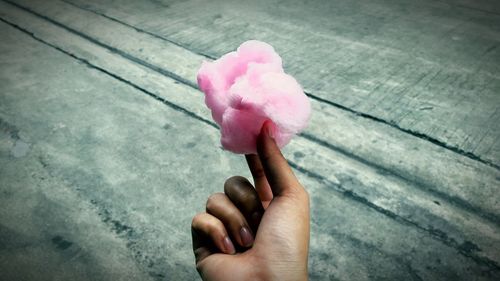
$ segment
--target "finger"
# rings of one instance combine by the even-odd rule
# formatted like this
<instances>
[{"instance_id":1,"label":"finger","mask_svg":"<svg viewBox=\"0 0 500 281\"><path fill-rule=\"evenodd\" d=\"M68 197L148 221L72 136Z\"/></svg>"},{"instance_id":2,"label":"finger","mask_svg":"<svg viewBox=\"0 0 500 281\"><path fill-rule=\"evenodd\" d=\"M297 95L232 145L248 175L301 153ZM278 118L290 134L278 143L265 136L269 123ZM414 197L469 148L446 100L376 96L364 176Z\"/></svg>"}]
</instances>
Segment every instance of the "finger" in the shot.
<instances>
[{"instance_id":1,"label":"finger","mask_svg":"<svg viewBox=\"0 0 500 281\"><path fill-rule=\"evenodd\" d=\"M214 244L211 238L207 235L192 228L191 228L193 247L193 251L195 256L196 264L197 264L207 257L215 253L220 252Z\"/></svg>"},{"instance_id":2,"label":"finger","mask_svg":"<svg viewBox=\"0 0 500 281\"><path fill-rule=\"evenodd\" d=\"M222 221L226 228L239 245L246 247L250 247L254 241L254 237L251 229L245 218L238 208L233 203L224 193L215 193L208 198L206 206L206 211Z\"/></svg>"},{"instance_id":3,"label":"finger","mask_svg":"<svg viewBox=\"0 0 500 281\"><path fill-rule=\"evenodd\" d=\"M224 185L224 192L239 210L251 225L253 231L256 233L259 224L264 212L264 209L257 192L252 185L246 178L239 176L229 178Z\"/></svg>"},{"instance_id":4,"label":"finger","mask_svg":"<svg viewBox=\"0 0 500 281\"><path fill-rule=\"evenodd\" d=\"M300 184L298 184L294 174L273 138L272 137L274 129L274 124L270 121L266 121L263 126L257 140L257 151L268 182L274 196L278 196L294 192L301 188Z\"/></svg>"},{"instance_id":5,"label":"finger","mask_svg":"<svg viewBox=\"0 0 500 281\"><path fill-rule=\"evenodd\" d=\"M266 176L258 155L253 154L245 155L246 160L253 178L255 184L255 188L258 194L261 201L267 202L272 200L273 196L272 191L267 180Z\"/></svg>"},{"instance_id":6,"label":"finger","mask_svg":"<svg viewBox=\"0 0 500 281\"><path fill-rule=\"evenodd\" d=\"M217 248L220 252L228 254L235 254L235 248L227 233L226 229L221 221L212 215L205 213L199 213L192 219L192 228L193 250L198 262L214 252L214 248Z\"/></svg>"}]
</instances>

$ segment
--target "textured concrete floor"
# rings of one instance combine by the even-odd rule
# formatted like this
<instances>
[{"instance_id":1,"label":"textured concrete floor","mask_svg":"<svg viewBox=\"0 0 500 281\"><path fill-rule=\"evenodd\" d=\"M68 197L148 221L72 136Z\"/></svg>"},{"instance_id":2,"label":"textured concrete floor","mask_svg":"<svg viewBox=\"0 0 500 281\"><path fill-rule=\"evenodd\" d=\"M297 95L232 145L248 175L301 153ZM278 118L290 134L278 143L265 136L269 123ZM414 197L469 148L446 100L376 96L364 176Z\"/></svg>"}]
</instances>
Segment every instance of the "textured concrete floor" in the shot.
<instances>
[{"instance_id":1,"label":"textured concrete floor","mask_svg":"<svg viewBox=\"0 0 500 281\"><path fill-rule=\"evenodd\" d=\"M311 196L312 222L310 262L310 280L500 280L500 8L496 1L445 0L441 1L285 1L209 1L2 1L0 13L0 280L197 280L189 230L192 215L204 209L204 201L212 193L221 191L224 180L233 175L249 176L243 157L223 151L218 142L219 134L197 88L195 76L201 61L216 58L250 38L270 42L283 57L286 71L297 77L312 100L313 116L309 128L283 151Z\"/></svg>"}]
</instances>

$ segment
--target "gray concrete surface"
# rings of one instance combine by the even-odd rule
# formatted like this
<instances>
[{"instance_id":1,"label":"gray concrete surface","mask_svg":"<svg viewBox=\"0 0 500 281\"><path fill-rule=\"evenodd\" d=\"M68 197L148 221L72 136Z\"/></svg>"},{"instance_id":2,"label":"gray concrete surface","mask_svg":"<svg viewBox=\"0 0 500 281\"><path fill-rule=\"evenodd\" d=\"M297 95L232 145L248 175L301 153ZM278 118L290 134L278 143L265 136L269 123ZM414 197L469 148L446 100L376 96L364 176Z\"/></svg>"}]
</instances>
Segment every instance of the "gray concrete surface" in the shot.
<instances>
[{"instance_id":1,"label":"gray concrete surface","mask_svg":"<svg viewBox=\"0 0 500 281\"><path fill-rule=\"evenodd\" d=\"M0 265L0 280L198 280L191 249L189 228L192 215L202 210L209 194L220 191L226 178L237 174L249 177L243 157L224 152L218 145L219 136L195 84L195 73L201 61L217 57L250 37L271 42L284 57L286 68L302 82L312 99L314 114L309 128L283 151L311 196L312 218L310 280L496 280L500 278L500 181L498 133L500 97L498 90L498 6L492 1L360 1L266 2L247 4L237 1L162 1L67 1L0 1ZM377 89L367 97L359 96L369 79ZM451 48L443 36L460 36L462 45ZM386 71L405 64L412 66L392 73ZM328 53L305 52L327 50L330 45L336 51ZM406 111L413 121L397 118ZM418 72L427 86L419 85ZM416 104L428 107L415 112Z\"/></svg>"}]
</instances>

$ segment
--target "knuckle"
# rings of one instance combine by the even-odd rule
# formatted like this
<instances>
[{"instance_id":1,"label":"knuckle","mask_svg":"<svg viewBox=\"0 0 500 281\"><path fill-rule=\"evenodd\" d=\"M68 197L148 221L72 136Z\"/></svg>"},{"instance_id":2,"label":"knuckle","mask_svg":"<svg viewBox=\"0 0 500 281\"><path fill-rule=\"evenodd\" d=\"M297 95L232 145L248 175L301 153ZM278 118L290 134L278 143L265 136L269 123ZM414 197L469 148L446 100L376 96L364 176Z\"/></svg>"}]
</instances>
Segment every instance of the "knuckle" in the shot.
<instances>
[{"instance_id":1,"label":"knuckle","mask_svg":"<svg viewBox=\"0 0 500 281\"><path fill-rule=\"evenodd\" d=\"M240 176L233 176L229 178L225 181L225 185L224 183L225 188L228 187L230 188L238 185L243 182L247 181L248 180L244 177Z\"/></svg>"},{"instance_id":2,"label":"knuckle","mask_svg":"<svg viewBox=\"0 0 500 281\"><path fill-rule=\"evenodd\" d=\"M242 190L246 190L247 188L251 186L251 184L245 177L239 176L234 176L226 180L226 181L224 185L224 192L230 197L232 196L230 195L235 195L242 192Z\"/></svg>"},{"instance_id":3,"label":"knuckle","mask_svg":"<svg viewBox=\"0 0 500 281\"><path fill-rule=\"evenodd\" d=\"M265 172L263 168L258 168L253 171L253 176L256 178L264 178L265 176Z\"/></svg>"},{"instance_id":4,"label":"knuckle","mask_svg":"<svg viewBox=\"0 0 500 281\"><path fill-rule=\"evenodd\" d=\"M309 198L309 194L308 193L304 188L301 188L297 190L297 195L298 197L303 199L307 199Z\"/></svg>"},{"instance_id":5,"label":"knuckle","mask_svg":"<svg viewBox=\"0 0 500 281\"><path fill-rule=\"evenodd\" d=\"M286 190L286 193L282 194L288 196L297 200L305 200L305 199L309 200L309 194L305 188L304 188L300 185L296 186L294 186Z\"/></svg>"},{"instance_id":6,"label":"knuckle","mask_svg":"<svg viewBox=\"0 0 500 281\"><path fill-rule=\"evenodd\" d=\"M253 210L257 210L260 203L260 200L254 194L249 192L245 192L240 194L240 197L237 203L238 207L243 211L249 213L253 211Z\"/></svg>"},{"instance_id":7,"label":"knuckle","mask_svg":"<svg viewBox=\"0 0 500 281\"><path fill-rule=\"evenodd\" d=\"M210 195L207 200L206 205L206 209L209 210L215 208L220 200L221 200L221 196L226 196L222 193L215 193L211 195Z\"/></svg>"},{"instance_id":8,"label":"knuckle","mask_svg":"<svg viewBox=\"0 0 500 281\"><path fill-rule=\"evenodd\" d=\"M241 190L239 195L241 199L242 202L248 204L252 204L256 202L258 202L259 199L257 194L256 191L249 189L243 189L245 190Z\"/></svg>"},{"instance_id":9,"label":"knuckle","mask_svg":"<svg viewBox=\"0 0 500 281\"><path fill-rule=\"evenodd\" d=\"M216 237L220 239L225 235L223 235L224 231L224 225L219 221L212 221L207 224L207 234L212 237Z\"/></svg>"},{"instance_id":10,"label":"knuckle","mask_svg":"<svg viewBox=\"0 0 500 281\"><path fill-rule=\"evenodd\" d=\"M203 266L201 262L196 262L196 269L199 274L202 274Z\"/></svg>"},{"instance_id":11,"label":"knuckle","mask_svg":"<svg viewBox=\"0 0 500 281\"><path fill-rule=\"evenodd\" d=\"M309 199L309 192L302 186L300 185L296 188L298 193L305 198Z\"/></svg>"},{"instance_id":12,"label":"knuckle","mask_svg":"<svg viewBox=\"0 0 500 281\"><path fill-rule=\"evenodd\" d=\"M310 195L308 191L304 188L303 187L305 194L306 198L309 199L310 199Z\"/></svg>"},{"instance_id":13,"label":"knuckle","mask_svg":"<svg viewBox=\"0 0 500 281\"><path fill-rule=\"evenodd\" d=\"M192 227L196 227L203 219L204 213L199 213L195 215L192 219L191 225Z\"/></svg>"},{"instance_id":14,"label":"knuckle","mask_svg":"<svg viewBox=\"0 0 500 281\"><path fill-rule=\"evenodd\" d=\"M263 164L266 163L274 163L275 158L274 155L274 154L267 152L263 152L265 153L262 153L261 157L261 161Z\"/></svg>"},{"instance_id":15,"label":"knuckle","mask_svg":"<svg viewBox=\"0 0 500 281\"><path fill-rule=\"evenodd\" d=\"M243 223L243 218L242 214L239 211L233 210L229 211L228 210L227 216L228 220L228 224L229 224L234 227L235 226L242 225Z\"/></svg>"}]
</instances>

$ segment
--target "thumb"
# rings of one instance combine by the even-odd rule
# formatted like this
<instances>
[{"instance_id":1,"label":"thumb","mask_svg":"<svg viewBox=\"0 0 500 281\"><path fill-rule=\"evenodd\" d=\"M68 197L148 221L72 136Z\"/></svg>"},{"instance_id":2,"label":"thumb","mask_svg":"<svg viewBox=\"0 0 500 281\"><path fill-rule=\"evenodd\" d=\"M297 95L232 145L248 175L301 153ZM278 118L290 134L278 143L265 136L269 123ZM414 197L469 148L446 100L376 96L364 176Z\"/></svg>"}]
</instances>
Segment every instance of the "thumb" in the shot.
<instances>
[{"instance_id":1,"label":"thumb","mask_svg":"<svg viewBox=\"0 0 500 281\"><path fill-rule=\"evenodd\" d=\"M269 120L263 123L260 134L257 139L257 147L258 155L274 197L285 195L288 193L294 193L302 190L303 188L298 182L294 174L273 138L273 134L275 129L274 124Z\"/></svg>"},{"instance_id":2,"label":"thumb","mask_svg":"<svg viewBox=\"0 0 500 281\"><path fill-rule=\"evenodd\" d=\"M307 266L309 242L310 222L309 198L307 192L298 181L276 143L272 137L274 126L271 122L265 121L257 140L257 149L261 163L274 197L265 212L258 230L254 245L255 249L259 250L268 255L270 261L280 261L291 266L280 277L284 280L307 280ZM289 275L294 279L288 279Z\"/></svg>"}]
</instances>

